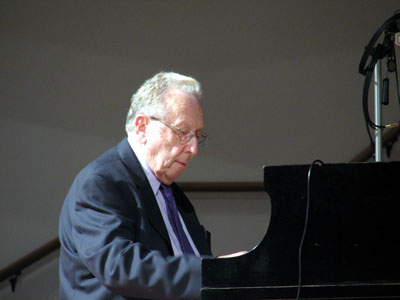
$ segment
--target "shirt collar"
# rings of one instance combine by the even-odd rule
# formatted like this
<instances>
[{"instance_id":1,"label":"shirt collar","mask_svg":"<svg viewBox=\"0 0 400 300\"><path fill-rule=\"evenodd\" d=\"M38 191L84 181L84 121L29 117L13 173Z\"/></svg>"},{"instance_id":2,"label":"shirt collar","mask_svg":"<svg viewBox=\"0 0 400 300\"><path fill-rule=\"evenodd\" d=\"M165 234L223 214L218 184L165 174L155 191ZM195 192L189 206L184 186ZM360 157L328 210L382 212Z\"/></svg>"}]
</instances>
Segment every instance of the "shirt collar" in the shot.
<instances>
[{"instance_id":1,"label":"shirt collar","mask_svg":"<svg viewBox=\"0 0 400 300\"><path fill-rule=\"evenodd\" d=\"M142 168L149 182L155 196L158 192L160 187L160 182L156 177L153 172L148 165L145 154L142 148L142 147L133 141L133 137L129 135L127 139L130 146L137 157Z\"/></svg>"}]
</instances>

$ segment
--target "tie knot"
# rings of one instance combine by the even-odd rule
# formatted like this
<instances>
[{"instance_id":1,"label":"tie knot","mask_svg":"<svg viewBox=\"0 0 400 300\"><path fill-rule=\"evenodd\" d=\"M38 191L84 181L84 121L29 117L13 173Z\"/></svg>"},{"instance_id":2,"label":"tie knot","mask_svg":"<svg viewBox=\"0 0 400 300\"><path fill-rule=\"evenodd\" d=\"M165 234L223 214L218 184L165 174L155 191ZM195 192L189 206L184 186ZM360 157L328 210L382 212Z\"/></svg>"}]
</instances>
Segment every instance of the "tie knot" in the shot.
<instances>
[{"instance_id":1,"label":"tie knot","mask_svg":"<svg viewBox=\"0 0 400 300\"><path fill-rule=\"evenodd\" d=\"M160 190L164 197L168 199L168 200L172 198L173 198L173 194L171 186L166 185L162 183L161 182L160 189Z\"/></svg>"}]
</instances>

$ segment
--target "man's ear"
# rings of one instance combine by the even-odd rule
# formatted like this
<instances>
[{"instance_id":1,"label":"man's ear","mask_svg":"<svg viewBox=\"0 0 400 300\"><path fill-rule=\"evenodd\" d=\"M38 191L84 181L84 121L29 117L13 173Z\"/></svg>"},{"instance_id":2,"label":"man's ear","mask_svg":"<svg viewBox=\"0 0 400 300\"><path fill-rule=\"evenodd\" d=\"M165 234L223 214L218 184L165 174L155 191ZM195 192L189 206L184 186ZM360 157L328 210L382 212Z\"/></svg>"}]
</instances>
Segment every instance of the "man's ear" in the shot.
<instances>
[{"instance_id":1,"label":"man's ear","mask_svg":"<svg viewBox=\"0 0 400 300\"><path fill-rule=\"evenodd\" d=\"M142 115L138 115L135 119L135 132L137 136L140 143L145 144L147 140L147 126L149 122L149 120L146 116Z\"/></svg>"}]
</instances>

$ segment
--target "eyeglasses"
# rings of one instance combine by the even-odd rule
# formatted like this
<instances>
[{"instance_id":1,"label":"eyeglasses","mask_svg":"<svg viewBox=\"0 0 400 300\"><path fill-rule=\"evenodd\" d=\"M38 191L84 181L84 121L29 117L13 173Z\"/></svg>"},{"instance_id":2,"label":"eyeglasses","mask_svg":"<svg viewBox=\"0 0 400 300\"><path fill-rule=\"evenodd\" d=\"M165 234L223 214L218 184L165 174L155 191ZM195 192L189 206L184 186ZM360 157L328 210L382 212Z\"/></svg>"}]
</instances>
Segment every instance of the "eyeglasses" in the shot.
<instances>
[{"instance_id":1,"label":"eyeglasses","mask_svg":"<svg viewBox=\"0 0 400 300\"><path fill-rule=\"evenodd\" d=\"M150 119L157 121L163 124L171 129L179 138L182 145L187 144L195 135L199 146L205 145L208 138L208 135L204 133L197 133L186 127L179 128L170 124L167 123L159 119L154 117L150 117Z\"/></svg>"}]
</instances>

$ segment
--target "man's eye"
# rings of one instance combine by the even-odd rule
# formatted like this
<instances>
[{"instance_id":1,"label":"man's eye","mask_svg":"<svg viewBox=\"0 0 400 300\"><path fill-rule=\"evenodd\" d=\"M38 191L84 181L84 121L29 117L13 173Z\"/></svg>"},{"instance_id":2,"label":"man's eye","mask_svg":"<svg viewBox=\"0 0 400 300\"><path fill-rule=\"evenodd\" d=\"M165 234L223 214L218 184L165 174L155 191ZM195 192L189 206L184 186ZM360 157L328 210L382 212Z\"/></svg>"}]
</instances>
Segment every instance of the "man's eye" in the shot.
<instances>
[{"instance_id":1,"label":"man's eye","mask_svg":"<svg viewBox=\"0 0 400 300\"><path fill-rule=\"evenodd\" d=\"M180 130L181 134L184 136L189 135L190 134L190 130L184 128Z\"/></svg>"}]
</instances>

